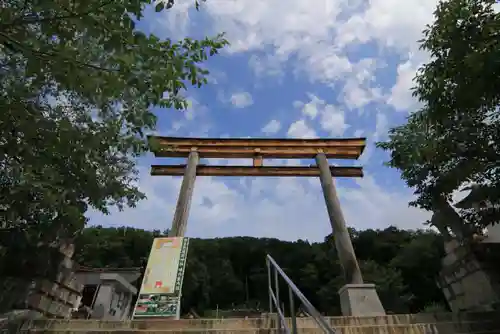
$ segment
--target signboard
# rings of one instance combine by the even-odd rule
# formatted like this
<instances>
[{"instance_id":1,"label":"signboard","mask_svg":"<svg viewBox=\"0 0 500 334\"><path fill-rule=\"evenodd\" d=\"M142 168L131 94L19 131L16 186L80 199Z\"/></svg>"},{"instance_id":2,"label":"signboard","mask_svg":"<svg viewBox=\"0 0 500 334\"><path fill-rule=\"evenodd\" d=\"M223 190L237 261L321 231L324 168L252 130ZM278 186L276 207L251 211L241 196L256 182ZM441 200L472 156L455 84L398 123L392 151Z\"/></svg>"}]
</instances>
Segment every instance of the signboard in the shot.
<instances>
[{"instance_id":1,"label":"signboard","mask_svg":"<svg viewBox=\"0 0 500 334\"><path fill-rule=\"evenodd\" d=\"M174 297L163 294L152 294L148 295L140 295L136 305L134 313L134 317L176 317L180 306L180 297Z\"/></svg>"},{"instance_id":2,"label":"signboard","mask_svg":"<svg viewBox=\"0 0 500 334\"><path fill-rule=\"evenodd\" d=\"M141 294L154 294L158 293L165 294L175 294L180 293L186 260L188 245L188 238L174 237L172 238L155 238L152 246L144 276L141 288Z\"/></svg>"},{"instance_id":3,"label":"signboard","mask_svg":"<svg viewBox=\"0 0 500 334\"><path fill-rule=\"evenodd\" d=\"M153 242L144 276L139 293L139 297L136 304L133 317L174 317L178 318L178 313L180 309L180 299L188 249L189 239L181 237L174 237L170 238L155 238Z\"/></svg>"}]
</instances>

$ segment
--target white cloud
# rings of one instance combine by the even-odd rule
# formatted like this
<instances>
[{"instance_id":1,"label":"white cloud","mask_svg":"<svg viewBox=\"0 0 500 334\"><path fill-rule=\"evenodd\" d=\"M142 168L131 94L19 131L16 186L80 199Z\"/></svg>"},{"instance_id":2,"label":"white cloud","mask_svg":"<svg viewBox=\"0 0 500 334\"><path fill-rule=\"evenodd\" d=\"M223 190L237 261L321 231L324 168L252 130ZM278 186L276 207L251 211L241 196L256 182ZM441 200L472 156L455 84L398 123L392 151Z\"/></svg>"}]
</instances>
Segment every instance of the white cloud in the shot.
<instances>
[{"instance_id":1,"label":"white cloud","mask_svg":"<svg viewBox=\"0 0 500 334\"><path fill-rule=\"evenodd\" d=\"M223 82L227 81L227 75L226 73L219 70L213 69L211 67L210 72L208 78L208 83L213 84L215 85L225 83Z\"/></svg>"},{"instance_id":2,"label":"white cloud","mask_svg":"<svg viewBox=\"0 0 500 334\"><path fill-rule=\"evenodd\" d=\"M271 55L259 55L253 54L249 59L248 63L250 67L254 73L257 77L261 77L265 76L267 77L272 76L277 78L281 81L284 75L284 71L281 67L281 62L279 58L275 56Z\"/></svg>"},{"instance_id":3,"label":"white cloud","mask_svg":"<svg viewBox=\"0 0 500 334\"><path fill-rule=\"evenodd\" d=\"M233 93L229 99L232 104L237 108L244 108L249 106L253 104L253 100L251 94L247 92L239 92L237 93Z\"/></svg>"},{"instance_id":4,"label":"white cloud","mask_svg":"<svg viewBox=\"0 0 500 334\"><path fill-rule=\"evenodd\" d=\"M209 177L199 177L196 182L187 231L187 237L218 237L240 235L263 237L274 237L287 240L306 239L319 241L323 239L331 230L318 178L313 178L306 180L298 178L247 178L236 187L229 187L223 180ZM430 214L407 206L411 197L409 193L391 192L384 189L370 176L357 180L356 188L347 188L339 181L337 187L347 224L358 229L375 228L383 228L393 225L403 228L420 228ZM147 229L166 229L170 227L181 182L181 177L161 177L148 175L147 170L143 168L140 185L141 189L148 196L148 200L140 202L136 208L114 213L106 217L95 213L89 213L91 223L98 223L110 226L132 226Z\"/></svg>"},{"instance_id":5,"label":"white cloud","mask_svg":"<svg viewBox=\"0 0 500 334\"><path fill-rule=\"evenodd\" d=\"M315 120L319 117L319 125L321 129L326 131L329 136L342 136L349 126L345 121L344 112L338 107L332 104L328 104L323 100L313 94L308 93L309 102L295 101L293 103L294 107L301 109L301 114L305 117L291 125L294 127L290 127L289 132L293 130L294 136L300 137L297 133L309 132L305 120L307 118L311 120Z\"/></svg>"},{"instance_id":6,"label":"white cloud","mask_svg":"<svg viewBox=\"0 0 500 334\"><path fill-rule=\"evenodd\" d=\"M314 129L309 126L304 119L301 119L291 124L287 132L287 136L291 138L317 138L317 135Z\"/></svg>"},{"instance_id":7,"label":"white cloud","mask_svg":"<svg viewBox=\"0 0 500 334\"><path fill-rule=\"evenodd\" d=\"M362 129L359 129L355 130L355 131L353 135L355 136L353 137L362 137L364 135L365 131Z\"/></svg>"},{"instance_id":8,"label":"white cloud","mask_svg":"<svg viewBox=\"0 0 500 334\"><path fill-rule=\"evenodd\" d=\"M267 67L264 63L269 62L275 73L280 73L279 65L289 61L292 56L296 56L295 70L307 73L312 80L330 83L355 77L362 72L372 76L375 67L366 67L368 58L357 61L350 60L347 54L347 48L374 41L382 48L389 48L400 53L419 52L417 43L426 24L431 22L437 0L408 0L403 7L395 0L376 0L368 2L341 0L316 0L313 6L302 0L292 0L285 3L278 0L214 0L204 3L202 11L212 19L212 32L225 31L232 45L227 49L230 53L263 51L267 54L258 58L258 67L261 71ZM178 0L172 10L172 16L178 17L178 12L187 12L189 5L194 6L192 0ZM354 92L347 92L347 102L370 100L371 93L359 100L348 97L352 94L361 94L359 85L350 84ZM170 16L165 18L165 22L169 20Z\"/></svg>"},{"instance_id":9,"label":"white cloud","mask_svg":"<svg viewBox=\"0 0 500 334\"><path fill-rule=\"evenodd\" d=\"M383 139L391 122L392 107L403 112L417 107L409 89L416 69L427 58L418 48L417 42L426 23L430 23L437 0L408 0L402 6L395 0L352 1L348 0L316 0L314 4L301 0L280 1L276 0L210 0L203 4L202 14L188 15L195 1L189 0L178 0L172 10L161 14L163 21L156 21L175 35L186 35L201 27L189 24L191 19L200 20L194 15L208 15L211 24L206 33L225 31L232 45L227 49L228 57L239 52L249 56L248 65L258 77L273 76L283 79L286 71L323 85L331 95L321 92L322 98L308 93L306 101L295 101L292 105L301 112L287 129L287 136L297 138L316 138L319 132L325 132L330 136L342 136L349 127L347 120L356 127L355 136L367 135L369 144L359 163L366 164L374 154L373 141ZM276 237L283 239L305 238L319 240L331 232L318 179L272 178L246 178L237 186L215 178L200 178L197 181L187 235L207 237L234 235L246 235ZM400 190L387 190L374 175L358 180L354 188L340 181L338 188L347 223L357 228L383 228L392 224L406 229L420 227L430 214L406 205L412 198L411 191L403 188L402 181ZM149 199L140 203L137 209L131 209L104 218L93 215L92 221L115 225L127 224L145 228L166 228L170 226L181 178L151 177L145 171L141 179L141 187L147 194ZM252 96L244 92L223 96L223 102L242 107L252 104ZM370 117L371 126L352 122L351 118L362 113L373 102L383 106L362 117ZM277 133L286 120L270 115L272 120L261 129L265 133ZM179 131L185 130L188 124L197 123L197 133L201 130L197 108L193 107L194 113L180 123ZM386 87L375 79L381 73L384 77L396 68L397 72L393 87ZM394 53L402 59L400 64L386 64L383 58L384 52ZM364 43L373 42L379 47L370 54L359 52L352 58L352 50L366 50ZM275 162L279 164L299 164L300 161L287 160ZM215 78L214 84L227 80ZM297 96L290 96L292 102Z\"/></svg>"},{"instance_id":10,"label":"white cloud","mask_svg":"<svg viewBox=\"0 0 500 334\"><path fill-rule=\"evenodd\" d=\"M304 115L312 120L313 120L317 117L318 113L318 108L324 105L326 103L322 100L321 100L317 97L309 93L308 95L311 100L307 103L303 104L302 102L302 110L301 110Z\"/></svg>"},{"instance_id":11,"label":"white cloud","mask_svg":"<svg viewBox=\"0 0 500 334\"><path fill-rule=\"evenodd\" d=\"M370 2L342 0L316 0L313 6L302 0L292 0L285 3L278 0L211 0L203 4L201 12L211 18L211 33L225 32L232 45L226 50L230 53L253 52L249 64L257 75L276 75L283 79L284 64L292 60L291 67L296 74L305 73L311 81L318 81L342 90L342 100L349 109L357 109L360 114L366 105L371 102L386 102L398 110L411 111L416 108L416 102L409 91L416 69L426 57L418 48L418 41L426 24L431 22L438 0L408 0L403 7L395 0L374 0ZM375 70L381 66L371 55L355 61L349 58L347 49L360 46L369 42L375 42L381 55L384 50L394 51L403 56L411 54L411 59L403 61L399 66L396 81L388 96L384 96L380 88L372 82ZM179 21L183 28L190 19L196 20L200 18L188 16L188 10L194 6L194 0L179 0L171 10L163 15L164 23L158 20L158 24L174 33L187 30L179 28Z\"/></svg>"},{"instance_id":12,"label":"white cloud","mask_svg":"<svg viewBox=\"0 0 500 334\"><path fill-rule=\"evenodd\" d=\"M376 146L375 147L376 142L386 140L387 135L389 128L389 121L386 114L382 111L378 111L375 118L375 127L374 131L367 136L367 140L366 147L362 155L358 160L362 165L366 165L370 160L373 156L375 152ZM377 163L380 165L382 165L381 161L371 163ZM355 137L360 136L355 133Z\"/></svg>"},{"instance_id":13,"label":"white cloud","mask_svg":"<svg viewBox=\"0 0 500 334\"><path fill-rule=\"evenodd\" d=\"M208 116L209 109L206 105L201 103L193 96L187 96L188 108L175 114L175 119L168 123L169 127L157 129L161 132L161 135L168 136L176 135L177 136L181 135L186 136L201 137L206 136L213 126ZM196 122L196 127L191 126Z\"/></svg>"},{"instance_id":14,"label":"white cloud","mask_svg":"<svg viewBox=\"0 0 500 334\"><path fill-rule=\"evenodd\" d=\"M367 7L362 12L354 14L343 24L339 28L337 42L341 45L356 42L363 42L374 40L382 45L396 48L402 50L416 50L416 43L421 37L421 32L425 28L425 24L430 23L432 19L432 14L438 2L437 0L410 0L405 2L405 6L400 6L400 2L396 0L375 0L369 2Z\"/></svg>"},{"instance_id":15,"label":"white cloud","mask_svg":"<svg viewBox=\"0 0 500 334\"><path fill-rule=\"evenodd\" d=\"M383 228L392 225L407 229L423 228L422 224L430 217L430 213L419 209L408 206L408 202L412 199L411 191L397 192L389 191L378 184L373 177L368 175L361 179L357 179L358 188L353 189L349 188L343 188L339 189L341 201L344 205L344 209L350 216L351 221L355 222L355 227L371 228Z\"/></svg>"},{"instance_id":16,"label":"white cloud","mask_svg":"<svg viewBox=\"0 0 500 334\"><path fill-rule=\"evenodd\" d=\"M345 123L344 113L336 107L332 105L326 105L321 115L321 125L322 129L328 131L330 136L342 136L347 128L350 126Z\"/></svg>"},{"instance_id":17,"label":"white cloud","mask_svg":"<svg viewBox=\"0 0 500 334\"><path fill-rule=\"evenodd\" d=\"M266 134L273 134L278 132L281 128L281 124L278 120L272 119L274 120L269 121L262 129L261 131Z\"/></svg>"},{"instance_id":18,"label":"white cloud","mask_svg":"<svg viewBox=\"0 0 500 334\"><path fill-rule=\"evenodd\" d=\"M392 87L390 95L387 101L387 103L399 111L409 112L416 107L417 101L412 95L412 89L414 85L413 79L419 66L422 65L419 58L410 56L408 60L402 63L397 66L397 77L395 85Z\"/></svg>"},{"instance_id":19,"label":"white cloud","mask_svg":"<svg viewBox=\"0 0 500 334\"><path fill-rule=\"evenodd\" d=\"M379 111L376 116L376 125L375 132L373 138L374 141L384 140L386 136L389 129L389 122L387 116L383 112Z\"/></svg>"}]
</instances>

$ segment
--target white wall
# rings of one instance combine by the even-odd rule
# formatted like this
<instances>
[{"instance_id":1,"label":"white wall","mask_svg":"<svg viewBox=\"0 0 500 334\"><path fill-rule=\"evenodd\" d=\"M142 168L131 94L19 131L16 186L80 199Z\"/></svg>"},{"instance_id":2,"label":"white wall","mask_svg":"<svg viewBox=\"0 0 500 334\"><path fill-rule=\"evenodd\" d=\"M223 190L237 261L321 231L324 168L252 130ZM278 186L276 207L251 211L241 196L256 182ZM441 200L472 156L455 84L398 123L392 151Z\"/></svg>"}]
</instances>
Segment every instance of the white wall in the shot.
<instances>
[{"instance_id":1,"label":"white wall","mask_svg":"<svg viewBox=\"0 0 500 334\"><path fill-rule=\"evenodd\" d=\"M493 243L500 243L500 223L496 223L498 224L491 225L487 227L487 232L488 230L487 236L488 234L487 238L485 238L484 242Z\"/></svg>"}]
</instances>

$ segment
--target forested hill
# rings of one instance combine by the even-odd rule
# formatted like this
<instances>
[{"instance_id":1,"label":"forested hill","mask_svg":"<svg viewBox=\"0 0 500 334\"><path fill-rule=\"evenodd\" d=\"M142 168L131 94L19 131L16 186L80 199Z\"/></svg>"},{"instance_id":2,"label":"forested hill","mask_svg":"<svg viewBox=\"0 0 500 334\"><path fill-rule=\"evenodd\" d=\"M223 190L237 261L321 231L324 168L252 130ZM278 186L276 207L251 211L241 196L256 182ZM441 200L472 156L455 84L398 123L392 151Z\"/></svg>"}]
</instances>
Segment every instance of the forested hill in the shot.
<instances>
[{"instance_id":1,"label":"forested hill","mask_svg":"<svg viewBox=\"0 0 500 334\"><path fill-rule=\"evenodd\" d=\"M337 290L344 284L332 239L329 235L323 243L310 243L306 241L287 242L275 239L242 237L207 239L191 239L183 291L183 310L193 309L200 313L217 308L224 309L244 306L266 309L268 304L267 283L267 271L265 265L265 255L270 253L311 302L321 311L331 315L340 315L340 308ZM443 252L441 236L429 231L408 231L390 227L384 230L351 231L353 243L366 282L375 283L386 310L397 313L422 311L427 308L445 304L443 297L435 282ZM86 229L77 241L75 259L82 265L96 267L139 267L148 255L153 237L161 235L160 231L147 231L138 229L93 227Z\"/></svg>"}]
</instances>

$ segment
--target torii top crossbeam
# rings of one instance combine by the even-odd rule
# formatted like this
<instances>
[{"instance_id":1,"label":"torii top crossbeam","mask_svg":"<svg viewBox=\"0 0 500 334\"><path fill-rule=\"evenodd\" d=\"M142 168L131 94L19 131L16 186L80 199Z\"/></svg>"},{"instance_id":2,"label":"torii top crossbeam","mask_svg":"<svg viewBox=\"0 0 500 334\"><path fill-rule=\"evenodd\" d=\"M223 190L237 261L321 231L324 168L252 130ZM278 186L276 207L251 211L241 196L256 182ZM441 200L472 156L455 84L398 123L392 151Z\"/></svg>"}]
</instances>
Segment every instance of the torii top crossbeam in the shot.
<instances>
[{"instance_id":1,"label":"torii top crossbeam","mask_svg":"<svg viewBox=\"0 0 500 334\"><path fill-rule=\"evenodd\" d=\"M253 166L229 166L197 165L197 175L206 176L319 176L319 170L317 166L263 166L263 159L301 159L314 158L321 153L327 158L344 159L357 159L362 153L366 144L366 138L326 139L275 139L253 138L249 139L237 138L188 138L149 136L149 141L152 152L158 157L188 157L191 152L197 152L199 158L242 158L253 159ZM151 175L184 175L186 165L152 165ZM330 167L332 175L338 177L363 177L362 167Z\"/></svg>"}]
</instances>

